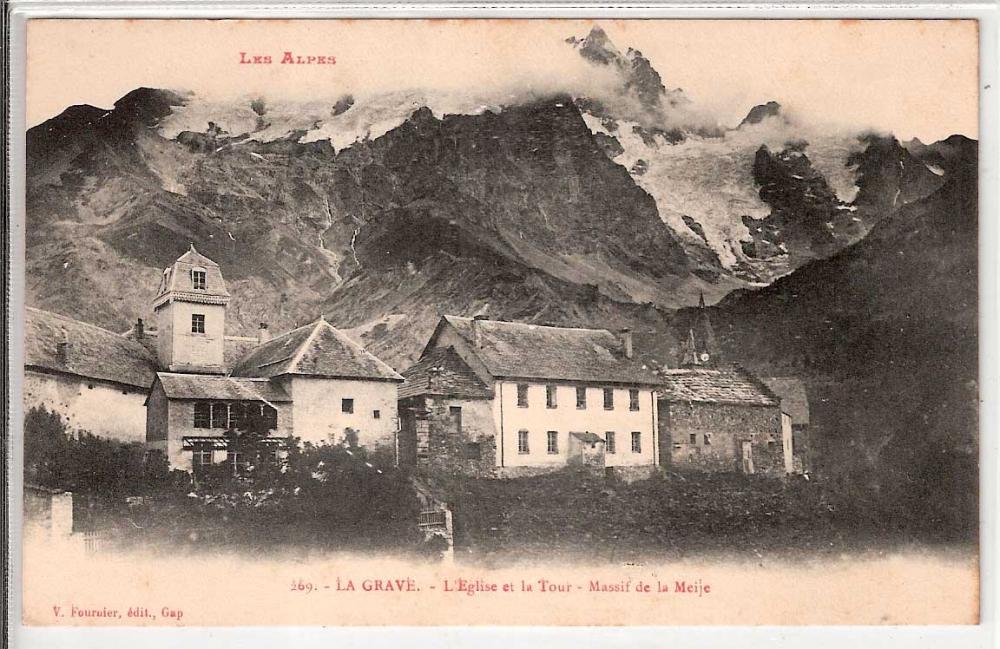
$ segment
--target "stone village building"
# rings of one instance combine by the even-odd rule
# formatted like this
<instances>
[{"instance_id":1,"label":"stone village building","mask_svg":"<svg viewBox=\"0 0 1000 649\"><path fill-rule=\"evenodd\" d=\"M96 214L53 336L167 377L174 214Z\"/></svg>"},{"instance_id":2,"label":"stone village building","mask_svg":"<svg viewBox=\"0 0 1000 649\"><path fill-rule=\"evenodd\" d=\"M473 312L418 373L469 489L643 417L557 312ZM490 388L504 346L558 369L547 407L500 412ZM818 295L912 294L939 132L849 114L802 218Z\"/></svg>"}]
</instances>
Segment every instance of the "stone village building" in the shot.
<instances>
[{"instance_id":1,"label":"stone village building","mask_svg":"<svg viewBox=\"0 0 1000 649\"><path fill-rule=\"evenodd\" d=\"M399 391L401 425L399 447L400 464L485 476L514 476L553 470L569 465L589 466L601 470L609 466L622 473L649 473L658 463L656 388L660 379L633 356L629 332L617 336L606 330L554 327L453 316L443 316L416 364L403 373L406 379Z\"/></svg>"},{"instance_id":2,"label":"stone village building","mask_svg":"<svg viewBox=\"0 0 1000 649\"><path fill-rule=\"evenodd\" d=\"M140 442L145 440L146 409L144 403L157 368L155 354L139 343L111 331L57 314L29 307L25 313L23 405L26 411L36 407L60 413L69 431L86 431L96 435L125 441Z\"/></svg>"},{"instance_id":3,"label":"stone village building","mask_svg":"<svg viewBox=\"0 0 1000 649\"><path fill-rule=\"evenodd\" d=\"M226 433L251 413L265 422L275 443L291 434L314 443L355 438L359 444L393 453L400 464L466 474L504 476L541 472L574 465L641 475L657 467L770 474L809 471L809 405L802 381L787 377L759 379L742 368L721 366L706 315L699 318L703 330L689 336L677 369L651 369L634 354L632 334L443 316L417 363L401 376L321 318L272 339L263 325L257 337L225 336L226 307L230 298L219 266L192 248L164 271L153 305L157 329L147 329L141 320L124 335L37 309L26 309L24 407L42 406L61 413L71 428L125 441L145 441L151 453L164 453L172 467L191 471L211 463L231 460Z\"/></svg>"},{"instance_id":4,"label":"stone village building","mask_svg":"<svg viewBox=\"0 0 1000 649\"><path fill-rule=\"evenodd\" d=\"M625 330L619 337L606 330L563 328L444 316L416 364L402 373L406 380L400 388L400 463L432 470L486 476L507 476L551 470L574 465L625 472L646 471L658 466L668 469L779 475L802 471L801 453L794 448L790 414L783 411L782 400L768 385L743 368L720 365L707 317L702 318L706 330L690 335L678 368L653 371L635 358L632 336ZM793 402L799 418L805 399L801 390ZM781 379L794 386L798 379Z\"/></svg>"},{"instance_id":5,"label":"stone village building","mask_svg":"<svg viewBox=\"0 0 1000 649\"><path fill-rule=\"evenodd\" d=\"M347 438L370 449L382 449L394 457L397 426L397 386L404 379L322 318L272 339L264 325L256 338L225 335L226 308L230 298L219 266L192 248L163 272L153 305L156 328L147 328L141 319L127 332L120 334L56 314L32 308L26 308L24 408L41 407L62 414L70 431L87 431L106 438L145 443L150 453L164 453L171 467L192 471L210 463L240 459L230 456L226 432L254 417L266 426L275 446L290 434L308 442L339 442Z\"/></svg>"},{"instance_id":6,"label":"stone village building","mask_svg":"<svg viewBox=\"0 0 1000 649\"><path fill-rule=\"evenodd\" d=\"M274 338L262 337L231 365L226 359L225 316L230 297L218 265L192 248L165 270L153 306L157 327L156 345L159 367L147 400L146 440L149 451L165 453L171 467L192 470L220 461L238 462L240 458L230 449L225 433L252 417L262 420L275 444L291 435L312 443L351 441L373 450L382 449L395 453L397 386L404 379L322 318Z\"/></svg>"}]
</instances>

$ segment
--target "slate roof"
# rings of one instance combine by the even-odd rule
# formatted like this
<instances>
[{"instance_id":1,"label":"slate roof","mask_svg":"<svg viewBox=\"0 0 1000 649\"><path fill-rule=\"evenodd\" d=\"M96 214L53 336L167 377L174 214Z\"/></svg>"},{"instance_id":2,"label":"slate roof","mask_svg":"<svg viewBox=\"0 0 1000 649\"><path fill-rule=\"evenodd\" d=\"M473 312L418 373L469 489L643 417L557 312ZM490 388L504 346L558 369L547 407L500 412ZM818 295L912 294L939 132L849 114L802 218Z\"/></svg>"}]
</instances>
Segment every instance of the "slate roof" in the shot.
<instances>
[{"instance_id":1,"label":"slate roof","mask_svg":"<svg viewBox=\"0 0 1000 649\"><path fill-rule=\"evenodd\" d=\"M791 416L794 424L808 425L810 421L810 412L806 389L803 381L795 377L766 377L761 379L781 400L782 410Z\"/></svg>"},{"instance_id":2,"label":"slate roof","mask_svg":"<svg viewBox=\"0 0 1000 649\"><path fill-rule=\"evenodd\" d=\"M224 366L228 369L232 367L258 345L257 337L224 336ZM156 357L157 353L158 330L146 328L141 338L138 337L134 326L122 335L143 345Z\"/></svg>"},{"instance_id":3,"label":"slate roof","mask_svg":"<svg viewBox=\"0 0 1000 649\"><path fill-rule=\"evenodd\" d=\"M108 330L60 315L27 306L25 313L25 366L148 389L152 385L156 369L155 356L141 344ZM59 344L66 338L70 343L68 363L63 361L59 353Z\"/></svg>"},{"instance_id":4,"label":"slate roof","mask_svg":"<svg viewBox=\"0 0 1000 649\"><path fill-rule=\"evenodd\" d=\"M494 377L610 383L654 385L660 383L659 378L638 359L628 359L623 355L619 337L607 330L557 327L487 320L479 320L481 346L476 349L473 340L473 319L444 315L425 352L433 348L434 341L443 326L450 325L466 340Z\"/></svg>"},{"instance_id":5,"label":"slate roof","mask_svg":"<svg viewBox=\"0 0 1000 649\"><path fill-rule=\"evenodd\" d=\"M414 365L401 373L405 380L399 387L398 394L399 399L420 395L431 395L476 398L490 398L492 394L488 387L484 384L452 347L431 350ZM437 373L431 382L432 372L435 368Z\"/></svg>"},{"instance_id":6,"label":"slate roof","mask_svg":"<svg viewBox=\"0 0 1000 649\"><path fill-rule=\"evenodd\" d=\"M659 398L669 401L718 403L723 404L762 406L777 406L780 400L765 384L748 372L740 368L692 368L664 370L661 375L665 384L659 391Z\"/></svg>"},{"instance_id":7,"label":"slate roof","mask_svg":"<svg viewBox=\"0 0 1000 649\"><path fill-rule=\"evenodd\" d=\"M218 375L190 374L159 372L156 375L168 399L227 400L231 401L238 400L249 401L290 402L291 399L283 389L269 380L260 378L230 377Z\"/></svg>"},{"instance_id":8,"label":"slate roof","mask_svg":"<svg viewBox=\"0 0 1000 649\"><path fill-rule=\"evenodd\" d=\"M200 253L192 245L189 250L180 257L170 266L163 271L159 288L153 305L158 304L166 298L167 294L174 294L181 299L224 304L230 297L218 264ZM203 269L206 275L205 289L195 289L192 283L191 271L196 268Z\"/></svg>"},{"instance_id":9,"label":"slate roof","mask_svg":"<svg viewBox=\"0 0 1000 649\"><path fill-rule=\"evenodd\" d=\"M281 335L253 349L232 367L231 374L235 376L252 377L270 377L292 374L335 378L404 381L402 377L386 364L369 353L347 336L321 318L314 322Z\"/></svg>"}]
</instances>

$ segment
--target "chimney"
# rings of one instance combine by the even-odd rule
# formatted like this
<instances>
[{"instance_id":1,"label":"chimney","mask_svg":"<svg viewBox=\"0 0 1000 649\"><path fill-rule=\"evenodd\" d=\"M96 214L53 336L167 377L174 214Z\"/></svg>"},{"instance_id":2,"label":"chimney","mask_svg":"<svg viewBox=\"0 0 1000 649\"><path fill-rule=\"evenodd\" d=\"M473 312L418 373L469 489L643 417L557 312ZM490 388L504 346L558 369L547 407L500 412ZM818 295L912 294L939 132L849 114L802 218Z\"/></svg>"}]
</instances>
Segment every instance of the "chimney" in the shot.
<instances>
[{"instance_id":1,"label":"chimney","mask_svg":"<svg viewBox=\"0 0 1000 649\"><path fill-rule=\"evenodd\" d=\"M135 327L135 335L136 339L141 341L144 337L144 323L142 318L138 318Z\"/></svg>"},{"instance_id":2,"label":"chimney","mask_svg":"<svg viewBox=\"0 0 1000 649\"><path fill-rule=\"evenodd\" d=\"M482 335L480 322L488 319L486 315L475 315L472 323L473 343L474 347L478 349L482 347Z\"/></svg>"},{"instance_id":3,"label":"chimney","mask_svg":"<svg viewBox=\"0 0 1000 649\"><path fill-rule=\"evenodd\" d=\"M633 359L633 338L631 330L628 328L622 328L620 333L622 348L624 356L628 359Z\"/></svg>"},{"instance_id":4,"label":"chimney","mask_svg":"<svg viewBox=\"0 0 1000 649\"><path fill-rule=\"evenodd\" d=\"M71 343L67 332L64 327L62 330L62 340L57 345L57 356L59 360L64 366L69 366L71 359Z\"/></svg>"},{"instance_id":5,"label":"chimney","mask_svg":"<svg viewBox=\"0 0 1000 649\"><path fill-rule=\"evenodd\" d=\"M258 332L258 344L263 344L269 341L271 337L268 328L268 324L264 322L260 322Z\"/></svg>"}]
</instances>

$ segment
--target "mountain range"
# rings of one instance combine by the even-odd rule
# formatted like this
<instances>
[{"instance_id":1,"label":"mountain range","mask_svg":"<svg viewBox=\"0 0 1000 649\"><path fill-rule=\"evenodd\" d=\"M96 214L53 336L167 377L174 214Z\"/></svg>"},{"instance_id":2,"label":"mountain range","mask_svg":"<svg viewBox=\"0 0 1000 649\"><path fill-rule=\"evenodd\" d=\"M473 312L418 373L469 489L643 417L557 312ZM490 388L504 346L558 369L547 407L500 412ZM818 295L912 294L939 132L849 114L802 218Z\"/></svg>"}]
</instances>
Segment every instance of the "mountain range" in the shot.
<instances>
[{"instance_id":1,"label":"mountain range","mask_svg":"<svg viewBox=\"0 0 1000 649\"><path fill-rule=\"evenodd\" d=\"M949 439L948 452L966 448L975 428L976 337L976 143L958 135L930 145L860 129L856 133L807 123L773 99L752 107L738 126L719 125L680 89L670 88L640 51L620 52L600 28L567 41L585 63L617 80L599 93L557 92L510 99L408 91L300 102L261 97L209 101L191 93L140 87L106 108L78 105L27 131L27 303L120 331L148 313L160 271L192 244L221 265L230 287L229 333L251 335L262 320L279 332L324 314L398 369L412 363L440 314L484 315L530 322L631 328L651 335L650 362L675 364L693 307L704 294L727 356L765 373L797 373L806 377L827 451L828 465L879 466L887 449ZM962 434L949 436L959 412Z\"/></svg>"}]
</instances>

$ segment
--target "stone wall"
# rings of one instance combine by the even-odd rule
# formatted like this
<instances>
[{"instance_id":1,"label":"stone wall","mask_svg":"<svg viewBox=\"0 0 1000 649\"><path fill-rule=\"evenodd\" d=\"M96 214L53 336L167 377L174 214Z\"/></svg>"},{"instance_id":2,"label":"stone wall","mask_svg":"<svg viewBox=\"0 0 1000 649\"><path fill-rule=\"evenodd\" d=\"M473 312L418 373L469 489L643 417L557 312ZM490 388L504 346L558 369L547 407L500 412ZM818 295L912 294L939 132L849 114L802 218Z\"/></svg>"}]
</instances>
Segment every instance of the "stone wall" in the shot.
<instances>
[{"instance_id":1,"label":"stone wall","mask_svg":"<svg viewBox=\"0 0 1000 649\"><path fill-rule=\"evenodd\" d=\"M496 439L490 403L487 399L451 399L443 397L416 397L402 402L401 406L406 412L402 418L403 424L399 446L401 458L412 455L411 449L415 447L416 467L429 471L485 477L494 475L497 463L496 454Z\"/></svg>"},{"instance_id":2,"label":"stone wall","mask_svg":"<svg viewBox=\"0 0 1000 649\"><path fill-rule=\"evenodd\" d=\"M717 472L738 472L743 470L743 442L750 442L754 474L784 475L784 468L780 408L776 406L756 406L695 402L670 402L662 399L659 403L659 419L662 459L673 468Z\"/></svg>"}]
</instances>

